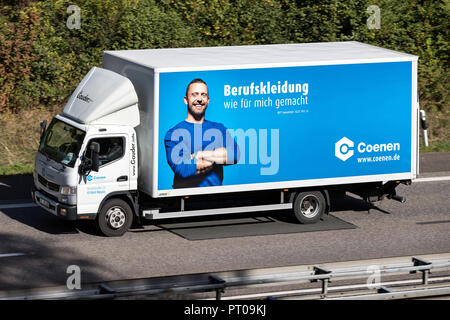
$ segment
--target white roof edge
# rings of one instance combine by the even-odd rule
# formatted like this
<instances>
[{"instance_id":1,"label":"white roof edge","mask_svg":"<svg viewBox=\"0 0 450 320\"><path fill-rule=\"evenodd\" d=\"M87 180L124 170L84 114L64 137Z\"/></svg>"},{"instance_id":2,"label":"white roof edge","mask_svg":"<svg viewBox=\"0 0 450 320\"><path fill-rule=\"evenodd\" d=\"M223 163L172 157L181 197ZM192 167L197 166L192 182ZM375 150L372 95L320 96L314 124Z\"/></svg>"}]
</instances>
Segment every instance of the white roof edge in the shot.
<instances>
[{"instance_id":1,"label":"white roof edge","mask_svg":"<svg viewBox=\"0 0 450 320\"><path fill-rule=\"evenodd\" d=\"M307 46L312 45L340 44L347 43L351 43L368 46L378 49L405 55L416 56L408 53L407 53L370 44L354 40L347 41L340 41L318 42L289 43L282 43L264 44L252 45L248 44L244 45L224 46L213 46L193 47L157 48L139 49L117 50L106 50L102 52L110 54L115 54L123 52L134 51L160 50L166 50L170 51L185 50L209 49L213 49L215 48L219 49L228 48L239 48L254 47L287 46L294 46L303 45Z\"/></svg>"},{"instance_id":2,"label":"white roof edge","mask_svg":"<svg viewBox=\"0 0 450 320\"><path fill-rule=\"evenodd\" d=\"M129 50L115 50L103 51L103 55L102 56L104 62L104 57L105 53L109 54L110 55L133 64L139 64L139 66L141 66L145 68L154 69L156 72L157 67L147 64L141 64L136 61L135 60L124 57L117 54L118 52L131 51L131 50L136 51L133 49ZM157 50L155 49L138 49L141 50ZM104 67L104 65L102 65L102 68L109 70L108 68Z\"/></svg>"},{"instance_id":3,"label":"white roof edge","mask_svg":"<svg viewBox=\"0 0 450 320\"><path fill-rule=\"evenodd\" d=\"M370 63L404 62L409 61L417 61L418 57L404 57L402 58L386 58L370 59L350 60L352 59L344 60L314 61L313 62L297 63L277 63L255 64L231 65L215 65L199 67L163 67L153 68L155 72L159 73L180 72L198 71L217 70L249 69L254 69L276 67L294 67L309 66L332 65L357 64Z\"/></svg>"},{"instance_id":4,"label":"white roof edge","mask_svg":"<svg viewBox=\"0 0 450 320\"><path fill-rule=\"evenodd\" d=\"M336 42L290 43L280 44L250 45L231 46L174 48L124 50L109 50L103 52L103 57L110 56L135 64L152 69L156 72L194 71L203 70L247 69L252 68L318 65L385 62L392 61L417 61L418 56L356 41L338 41ZM272 48L278 47L282 50L270 50L264 53L264 48ZM364 55L364 47L370 49ZM248 54L241 48L249 48ZM241 54L243 58L241 62L238 58ZM289 48L299 48L297 51ZM220 50L226 48L226 53ZM303 52L300 48L306 48ZM181 55L185 59L180 59ZM217 55L213 54L217 51Z\"/></svg>"},{"instance_id":5,"label":"white roof edge","mask_svg":"<svg viewBox=\"0 0 450 320\"><path fill-rule=\"evenodd\" d=\"M395 50L382 47L376 46L377 45L368 44L363 42L355 41L347 41L349 42L358 43L358 44L366 46L383 50L387 52L392 52L394 53L403 55L408 56L417 60L419 57L419 56L407 53L400 51Z\"/></svg>"}]
</instances>

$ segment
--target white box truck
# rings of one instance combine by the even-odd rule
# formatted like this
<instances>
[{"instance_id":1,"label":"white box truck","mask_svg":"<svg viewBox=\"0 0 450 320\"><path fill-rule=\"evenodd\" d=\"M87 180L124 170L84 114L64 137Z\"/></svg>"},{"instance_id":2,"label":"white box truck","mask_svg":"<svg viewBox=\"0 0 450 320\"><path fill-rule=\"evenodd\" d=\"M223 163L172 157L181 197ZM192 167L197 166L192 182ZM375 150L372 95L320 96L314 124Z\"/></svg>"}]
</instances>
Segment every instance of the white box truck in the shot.
<instances>
[{"instance_id":1,"label":"white box truck","mask_svg":"<svg viewBox=\"0 0 450 320\"><path fill-rule=\"evenodd\" d=\"M409 184L418 174L418 133L417 56L352 41L343 42L112 51L104 51L102 68L93 67L73 92L62 113L56 116L49 125L43 122L40 145L35 159L33 199L40 206L53 214L69 220L93 219L106 236L120 236L135 222L140 223L145 219L155 219L287 209L292 209L300 223L315 223L330 209L330 193L343 194L348 191L359 195L368 201L377 201L386 198L404 201L394 190L399 183Z\"/></svg>"}]
</instances>

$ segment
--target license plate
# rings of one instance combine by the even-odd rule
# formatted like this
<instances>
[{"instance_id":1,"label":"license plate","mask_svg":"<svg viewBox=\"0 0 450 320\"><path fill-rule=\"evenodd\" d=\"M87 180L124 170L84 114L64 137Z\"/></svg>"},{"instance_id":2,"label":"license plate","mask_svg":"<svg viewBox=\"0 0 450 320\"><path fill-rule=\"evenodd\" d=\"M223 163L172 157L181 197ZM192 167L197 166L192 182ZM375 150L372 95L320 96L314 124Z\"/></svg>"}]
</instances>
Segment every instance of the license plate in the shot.
<instances>
[{"instance_id":1,"label":"license plate","mask_svg":"<svg viewBox=\"0 0 450 320\"><path fill-rule=\"evenodd\" d=\"M49 202L41 198L39 198L39 202L44 206L48 208L49 206Z\"/></svg>"}]
</instances>

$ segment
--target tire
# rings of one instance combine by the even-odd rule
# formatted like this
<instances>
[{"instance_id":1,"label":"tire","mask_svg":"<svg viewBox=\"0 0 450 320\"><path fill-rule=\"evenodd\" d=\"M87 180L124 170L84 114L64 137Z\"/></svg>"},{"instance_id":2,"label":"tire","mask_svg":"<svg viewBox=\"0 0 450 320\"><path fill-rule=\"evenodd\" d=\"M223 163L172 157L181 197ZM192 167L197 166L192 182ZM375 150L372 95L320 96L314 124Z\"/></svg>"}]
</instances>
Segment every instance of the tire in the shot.
<instances>
[{"instance_id":1,"label":"tire","mask_svg":"<svg viewBox=\"0 0 450 320\"><path fill-rule=\"evenodd\" d=\"M296 195L293 206L294 213L298 221L303 224L310 224L315 223L320 220L325 211L326 207L326 203L325 199L323 195L320 191L307 191L303 192L300 192Z\"/></svg>"},{"instance_id":2,"label":"tire","mask_svg":"<svg viewBox=\"0 0 450 320\"><path fill-rule=\"evenodd\" d=\"M132 211L129 205L124 201L120 199L111 199L106 201L106 202L101 209L97 217L97 223L101 233L108 237L118 237L123 235L130 227L132 223L133 217Z\"/></svg>"}]
</instances>

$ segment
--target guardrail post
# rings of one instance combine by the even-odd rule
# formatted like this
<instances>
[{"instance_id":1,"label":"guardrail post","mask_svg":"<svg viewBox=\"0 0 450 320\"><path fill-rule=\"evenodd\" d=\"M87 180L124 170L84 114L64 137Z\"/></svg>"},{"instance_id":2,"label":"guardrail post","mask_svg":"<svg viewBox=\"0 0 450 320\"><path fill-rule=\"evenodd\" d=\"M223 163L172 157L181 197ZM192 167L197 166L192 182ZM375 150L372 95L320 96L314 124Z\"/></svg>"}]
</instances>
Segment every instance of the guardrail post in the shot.
<instances>
[{"instance_id":1,"label":"guardrail post","mask_svg":"<svg viewBox=\"0 0 450 320\"><path fill-rule=\"evenodd\" d=\"M384 286L381 286L381 287L377 289L377 293L392 293L393 291L388 288Z\"/></svg>"},{"instance_id":2,"label":"guardrail post","mask_svg":"<svg viewBox=\"0 0 450 320\"><path fill-rule=\"evenodd\" d=\"M99 292L99 294L112 294L116 293L116 291L105 284L101 284L98 286Z\"/></svg>"},{"instance_id":3,"label":"guardrail post","mask_svg":"<svg viewBox=\"0 0 450 320\"><path fill-rule=\"evenodd\" d=\"M215 275L209 275L209 278L212 283L221 285L221 287L215 289L216 293L216 300L221 300L221 294L224 293L224 289L226 284L226 281Z\"/></svg>"},{"instance_id":4,"label":"guardrail post","mask_svg":"<svg viewBox=\"0 0 450 320\"><path fill-rule=\"evenodd\" d=\"M412 259L414 266L427 266L432 264L431 262L418 258L414 257ZM422 273L422 284L424 285L428 285L428 278L430 271L430 269L426 269L424 270L420 270ZM415 273L418 271L412 271L410 273Z\"/></svg>"},{"instance_id":5,"label":"guardrail post","mask_svg":"<svg viewBox=\"0 0 450 320\"><path fill-rule=\"evenodd\" d=\"M327 294L328 290L328 283L331 282L330 276L328 277L323 279L319 279L322 282L322 294L325 295ZM314 275L320 275L327 274L331 274L331 271L320 267L315 266L313 270L314 270ZM316 282L319 280L317 279L314 279L310 281L312 282Z\"/></svg>"},{"instance_id":6,"label":"guardrail post","mask_svg":"<svg viewBox=\"0 0 450 320\"><path fill-rule=\"evenodd\" d=\"M424 145L427 147L428 147L428 137L427 130L426 119L426 115L424 110L420 110L420 115L421 125L423 132Z\"/></svg>"},{"instance_id":7,"label":"guardrail post","mask_svg":"<svg viewBox=\"0 0 450 320\"><path fill-rule=\"evenodd\" d=\"M428 285L428 280L429 270L424 270L422 273L422 281L424 285Z\"/></svg>"}]
</instances>

